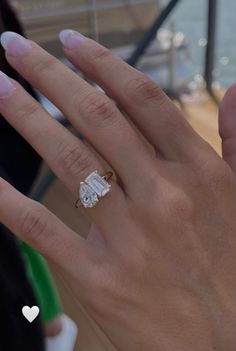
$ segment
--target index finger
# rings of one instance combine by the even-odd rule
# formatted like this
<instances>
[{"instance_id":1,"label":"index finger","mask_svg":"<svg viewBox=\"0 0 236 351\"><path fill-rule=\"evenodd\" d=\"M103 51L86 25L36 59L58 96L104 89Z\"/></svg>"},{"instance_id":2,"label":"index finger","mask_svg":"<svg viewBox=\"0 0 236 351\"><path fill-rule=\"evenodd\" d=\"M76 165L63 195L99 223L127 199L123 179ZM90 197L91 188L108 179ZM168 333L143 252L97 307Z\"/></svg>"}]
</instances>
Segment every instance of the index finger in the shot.
<instances>
[{"instance_id":1,"label":"index finger","mask_svg":"<svg viewBox=\"0 0 236 351\"><path fill-rule=\"evenodd\" d=\"M147 167L140 168L140 158L150 163L150 156L138 135L130 125L112 101L102 93L97 91L58 60L48 53L35 43L27 40L15 33L9 32L5 32L1 37L2 44L6 50L6 56L8 61L18 72L57 106L71 122L88 140L97 150L111 165L121 177L123 182L126 187L135 187L139 186L141 180L148 178L149 171L147 171ZM133 176L135 172L135 180Z\"/></svg>"}]
</instances>

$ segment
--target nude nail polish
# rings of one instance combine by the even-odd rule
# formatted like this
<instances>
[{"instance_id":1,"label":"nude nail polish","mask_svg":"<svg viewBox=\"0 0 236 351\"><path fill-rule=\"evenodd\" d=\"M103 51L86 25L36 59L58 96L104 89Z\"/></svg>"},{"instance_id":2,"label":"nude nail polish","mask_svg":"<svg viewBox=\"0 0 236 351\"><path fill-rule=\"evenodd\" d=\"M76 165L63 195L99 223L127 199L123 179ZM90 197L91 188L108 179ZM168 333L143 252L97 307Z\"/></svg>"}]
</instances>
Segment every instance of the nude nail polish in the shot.
<instances>
[{"instance_id":1,"label":"nude nail polish","mask_svg":"<svg viewBox=\"0 0 236 351\"><path fill-rule=\"evenodd\" d=\"M63 30L59 33L59 38L64 47L68 49L73 49L77 48L80 44L85 42L87 39L87 38L78 32L73 30L67 29Z\"/></svg>"},{"instance_id":2,"label":"nude nail polish","mask_svg":"<svg viewBox=\"0 0 236 351\"><path fill-rule=\"evenodd\" d=\"M22 36L17 33L8 31L3 33L2 34L0 40L3 47L6 50L7 54L14 56L22 56L29 52L32 48L30 41L26 39Z\"/></svg>"},{"instance_id":3,"label":"nude nail polish","mask_svg":"<svg viewBox=\"0 0 236 351\"><path fill-rule=\"evenodd\" d=\"M4 74L1 70L0 72L0 99L6 98L7 97L11 95L16 88L15 87L6 74Z\"/></svg>"}]
</instances>

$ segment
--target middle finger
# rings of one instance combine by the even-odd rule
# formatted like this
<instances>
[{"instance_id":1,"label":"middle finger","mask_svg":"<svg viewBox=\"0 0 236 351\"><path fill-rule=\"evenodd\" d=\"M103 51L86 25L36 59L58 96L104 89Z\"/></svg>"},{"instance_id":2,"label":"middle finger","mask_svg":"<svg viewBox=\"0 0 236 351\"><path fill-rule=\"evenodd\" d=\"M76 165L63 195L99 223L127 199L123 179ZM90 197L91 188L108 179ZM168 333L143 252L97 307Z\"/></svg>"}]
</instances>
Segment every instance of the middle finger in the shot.
<instances>
[{"instance_id":1,"label":"middle finger","mask_svg":"<svg viewBox=\"0 0 236 351\"><path fill-rule=\"evenodd\" d=\"M98 170L99 174L103 174L105 170L103 165L93 152L80 140L53 118L50 115L30 94L26 92L20 84L13 80L9 80L5 74L0 73L0 112L7 120L34 148L44 159L53 171L73 194L77 194L79 190L79 185L93 170ZM89 210L90 218L98 225L103 224L106 217L106 228L114 227L114 221L117 217L116 212L120 212L121 208L125 208L125 197L118 184L113 181L111 190L94 209ZM109 212L109 218L113 221L107 221L107 216Z\"/></svg>"},{"instance_id":2,"label":"middle finger","mask_svg":"<svg viewBox=\"0 0 236 351\"><path fill-rule=\"evenodd\" d=\"M152 162L152 158L136 132L122 115L114 103L106 96L102 93L97 91L58 60L33 42L29 41L17 34L8 32L2 35L1 40L2 44L6 50L6 56L8 61L18 72L52 101L68 118L71 122L101 154L112 166L121 178L126 188L134 186L136 189L142 179L147 179L149 172L149 167L140 168L140 158L145 166Z\"/></svg>"}]
</instances>

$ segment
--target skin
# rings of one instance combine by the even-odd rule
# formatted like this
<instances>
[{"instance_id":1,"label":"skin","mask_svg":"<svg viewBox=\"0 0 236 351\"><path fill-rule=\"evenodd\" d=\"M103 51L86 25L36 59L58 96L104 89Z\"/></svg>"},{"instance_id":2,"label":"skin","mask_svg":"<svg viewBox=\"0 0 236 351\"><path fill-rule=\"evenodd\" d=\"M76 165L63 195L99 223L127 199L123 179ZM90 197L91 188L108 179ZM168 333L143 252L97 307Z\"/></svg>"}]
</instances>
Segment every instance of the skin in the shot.
<instances>
[{"instance_id":1,"label":"skin","mask_svg":"<svg viewBox=\"0 0 236 351\"><path fill-rule=\"evenodd\" d=\"M87 40L74 50L63 49L67 58L91 80L97 82L106 92L108 97L95 89L34 43L32 51L19 58L7 55L8 62L24 77L61 109L74 126L113 168L119 181L112 181L112 190L92 209L86 210L93 223L87 240L82 239L42 205L29 199L18 192L4 180L0 180L0 220L19 237L38 250L57 267L76 297L118 350L180 351L234 351L236 340L236 234L235 202L236 198L236 134L234 116L236 96L234 86L227 94L221 107L220 118L220 130L225 161L204 141L194 132L181 113L154 82L141 73L128 66L108 50L91 40ZM78 194L79 182L96 169L102 174L106 169L94 153L84 144L50 117L42 107L28 95L18 83L13 81L16 89L12 95L0 101L0 111L13 127L20 132L39 153L73 194ZM128 120L132 121L139 131L132 127Z\"/></svg>"},{"instance_id":2,"label":"skin","mask_svg":"<svg viewBox=\"0 0 236 351\"><path fill-rule=\"evenodd\" d=\"M61 317L62 316L59 316L50 321L46 323L45 322L44 328L44 332L45 336L50 337L54 337L58 335L62 332L63 327L63 323Z\"/></svg>"}]
</instances>

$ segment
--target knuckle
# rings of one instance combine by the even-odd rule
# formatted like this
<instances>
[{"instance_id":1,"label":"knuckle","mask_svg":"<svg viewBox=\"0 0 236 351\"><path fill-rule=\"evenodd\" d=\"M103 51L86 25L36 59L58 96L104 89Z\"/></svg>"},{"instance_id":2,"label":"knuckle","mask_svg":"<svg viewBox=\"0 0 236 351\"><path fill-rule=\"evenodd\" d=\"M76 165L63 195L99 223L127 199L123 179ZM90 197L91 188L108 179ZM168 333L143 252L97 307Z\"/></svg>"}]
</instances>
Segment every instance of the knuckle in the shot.
<instances>
[{"instance_id":1,"label":"knuckle","mask_svg":"<svg viewBox=\"0 0 236 351\"><path fill-rule=\"evenodd\" d=\"M171 189L171 191L167 191L164 200L165 204L164 208L166 209L165 214L168 218L169 218L174 215L177 219L178 217L182 222L183 220L187 221L192 217L194 210L194 204L192 199L184 192L176 189L176 190Z\"/></svg>"},{"instance_id":2,"label":"knuckle","mask_svg":"<svg viewBox=\"0 0 236 351\"><path fill-rule=\"evenodd\" d=\"M129 81L126 87L126 91L129 97L133 100L137 102L137 101L141 101L143 104L143 101L151 101L156 102L157 100L159 104L163 97L163 93L160 87L153 81L147 77L143 74L139 74L139 76Z\"/></svg>"},{"instance_id":3,"label":"knuckle","mask_svg":"<svg viewBox=\"0 0 236 351\"><path fill-rule=\"evenodd\" d=\"M50 233L49 222L48 218L45 214L45 212L42 206L38 204L36 204L33 206L22 215L21 224L20 226L23 236L29 238L31 242L39 242L45 240L48 236L49 231Z\"/></svg>"},{"instance_id":4,"label":"knuckle","mask_svg":"<svg viewBox=\"0 0 236 351\"><path fill-rule=\"evenodd\" d=\"M40 61L36 63L33 69L34 71L34 73L42 75L47 72L52 70L52 68L53 68L58 64L58 60L54 57L49 55L49 56Z\"/></svg>"},{"instance_id":5,"label":"knuckle","mask_svg":"<svg viewBox=\"0 0 236 351\"><path fill-rule=\"evenodd\" d=\"M152 240L150 240L150 236L148 232L148 235L142 236L144 235L139 235L138 240L139 238L139 240L138 244L134 245L130 254L123 258L123 262L122 262L124 266L129 273L129 275L133 278L134 282L135 280L143 278L147 273L149 271L153 261L153 247Z\"/></svg>"},{"instance_id":6,"label":"knuckle","mask_svg":"<svg viewBox=\"0 0 236 351\"><path fill-rule=\"evenodd\" d=\"M115 123L116 119L116 108L114 104L102 93L98 92L93 92L85 97L80 103L79 107L79 111L83 111L82 112L86 117L86 121L96 127L101 127L103 128L108 123L112 124Z\"/></svg>"},{"instance_id":7,"label":"knuckle","mask_svg":"<svg viewBox=\"0 0 236 351\"><path fill-rule=\"evenodd\" d=\"M108 49L104 47L98 47L100 48L96 48L96 50L92 52L91 51L90 58L90 62L93 66L95 63L95 65L101 61L108 58L108 59L113 56L112 52Z\"/></svg>"},{"instance_id":8,"label":"knuckle","mask_svg":"<svg viewBox=\"0 0 236 351\"><path fill-rule=\"evenodd\" d=\"M214 191L215 192L224 190L226 186L228 186L230 181L234 179L233 174L230 169L224 161L220 159L215 159L217 160L212 160L205 165L203 164L200 168L198 177L203 185L207 186L208 189L213 189Z\"/></svg>"},{"instance_id":9,"label":"knuckle","mask_svg":"<svg viewBox=\"0 0 236 351\"><path fill-rule=\"evenodd\" d=\"M77 144L75 145L68 145L64 146L62 150L59 153L59 157L57 161L59 167L63 169L66 174L72 177L77 176L87 176L89 170L94 169L92 159L88 152L87 153L86 149L81 146Z\"/></svg>"},{"instance_id":10,"label":"knuckle","mask_svg":"<svg viewBox=\"0 0 236 351\"><path fill-rule=\"evenodd\" d=\"M16 111L16 118L19 119L28 119L32 116L36 114L41 112L41 108L37 103L33 102L26 104L20 108Z\"/></svg>"}]
</instances>

